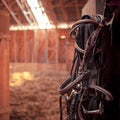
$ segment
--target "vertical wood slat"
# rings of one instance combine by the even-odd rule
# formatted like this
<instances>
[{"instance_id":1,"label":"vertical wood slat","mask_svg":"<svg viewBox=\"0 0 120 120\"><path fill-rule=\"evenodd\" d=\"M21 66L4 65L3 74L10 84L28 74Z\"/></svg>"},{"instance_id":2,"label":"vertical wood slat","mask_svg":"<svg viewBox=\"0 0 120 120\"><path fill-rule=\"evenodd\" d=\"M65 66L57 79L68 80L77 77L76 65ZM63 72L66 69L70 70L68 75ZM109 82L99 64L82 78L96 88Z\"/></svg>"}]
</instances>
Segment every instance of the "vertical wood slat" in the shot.
<instances>
[{"instance_id":1,"label":"vertical wood slat","mask_svg":"<svg viewBox=\"0 0 120 120\"><path fill-rule=\"evenodd\" d=\"M9 31L9 25L10 23L9 14L5 13L7 12L1 11L0 12L0 120L9 120L9 43L8 39Z\"/></svg>"}]
</instances>

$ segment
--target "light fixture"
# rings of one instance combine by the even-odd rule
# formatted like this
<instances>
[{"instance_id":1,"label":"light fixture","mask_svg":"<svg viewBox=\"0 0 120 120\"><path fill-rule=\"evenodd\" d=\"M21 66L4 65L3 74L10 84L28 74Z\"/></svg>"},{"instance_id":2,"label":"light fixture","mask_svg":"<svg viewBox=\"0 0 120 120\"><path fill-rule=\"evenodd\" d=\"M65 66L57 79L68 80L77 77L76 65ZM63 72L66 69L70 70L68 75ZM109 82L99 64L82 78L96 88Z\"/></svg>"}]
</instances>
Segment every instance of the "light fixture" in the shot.
<instances>
[{"instance_id":1,"label":"light fixture","mask_svg":"<svg viewBox=\"0 0 120 120\"><path fill-rule=\"evenodd\" d=\"M60 37L61 39L65 39L67 37L65 35L61 35Z\"/></svg>"}]
</instances>

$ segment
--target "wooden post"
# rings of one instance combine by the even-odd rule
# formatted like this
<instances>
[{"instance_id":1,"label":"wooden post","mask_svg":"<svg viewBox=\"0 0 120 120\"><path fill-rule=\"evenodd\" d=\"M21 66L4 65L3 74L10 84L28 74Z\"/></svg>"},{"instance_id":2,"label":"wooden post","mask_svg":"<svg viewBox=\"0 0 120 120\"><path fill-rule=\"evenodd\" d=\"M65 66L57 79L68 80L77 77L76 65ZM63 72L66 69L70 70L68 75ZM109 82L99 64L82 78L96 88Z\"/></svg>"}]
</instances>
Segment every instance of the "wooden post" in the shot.
<instances>
[{"instance_id":1,"label":"wooden post","mask_svg":"<svg viewBox=\"0 0 120 120\"><path fill-rule=\"evenodd\" d=\"M26 38L26 30L22 31L24 32L24 62L27 63L27 59L26 46L26 41L27 43Z\"/></svg>"},{"instance_id":2,"label":"wooden post","mask_svg":"<svg viewBox=\"0 0 120 120\"><path fill-rule=\"evenodd\" d=\"M49 31L48 29L45 29L45 34L46 36L45 41L46 39L45 44L45 61L43 62L48 63L49 63L48 56L48 43Z\"/></svg>"},{"instance_id":3,"label":"wooden post","mask_svg":"<svg viewBox=\"0 0 120 120\"><path fill-rule=\"evenodd\" d=\"M59 48L59 37L57 34L56 44L55 50L56 56L56 62L55 62L57 66L58 62L58 56L59 52L58 54ZM58 34L57 30L56 31L56 35L57 33Z\"/></svg>"},{"instance_id":4,"label":"wooden post","mask_svg":"<svg viewBox=\"0 0 120 120\"><path fill-rule=\"evenodd\" d=\"M8 39L9 31L9 27L10 21L9 16L6 12L2 11L0 11L0 120L9 120L9 43Z\"/></svg>"},{"instance_id":5,"label":"wooden post","mask_svg":"<svg viewBox=\"0 0 120 120\"><path fill-rule=\"evenodd\" d=\"M82 9L82 16L86 14L91 15L95 15L96 13L96 0L88 0L88 1Z\"/></svg>"}]
</instances>

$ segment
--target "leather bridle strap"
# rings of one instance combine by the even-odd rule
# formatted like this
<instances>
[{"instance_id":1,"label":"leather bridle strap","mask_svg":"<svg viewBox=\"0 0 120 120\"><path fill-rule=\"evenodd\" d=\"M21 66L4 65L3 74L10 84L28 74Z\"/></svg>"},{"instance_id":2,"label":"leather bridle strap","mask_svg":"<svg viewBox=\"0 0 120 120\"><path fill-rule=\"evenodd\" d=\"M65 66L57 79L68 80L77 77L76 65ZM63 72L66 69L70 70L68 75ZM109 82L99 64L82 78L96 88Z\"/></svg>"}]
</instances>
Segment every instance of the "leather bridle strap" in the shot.
<instances>
[{"instance_id":1,"label":"leather bridle strap","mask_svg":"<svg viewBox=\"0 0 120 120\"><path fill-rule=\"evenodd\" d=\"M75 47L80 53L84 54L85 50L84 50L78 46L78 45L75 41Z\"/></svg>"},{"instance_id":2,"label":"leather bridle strap","mask_svg":"<svg viewBox=\"0 0 120 120\"><path fill-rule=\"evenodd\" d=\"M75 41L75 47L80 53L84 54L85 52L85 50L79 47L77 43ZM102 49L100 48L98 49L97 49L95 53L98 53L102 51Z\"/></svg>"},{"instance_id":3,"label":"leather bridle strap","mask_svg":"<svg viewBox=\"0 0 120 120\"><path fill-rule=\"evenodd\" d=\"M109 101L112 101L113 99L113 97L111 93L105 89L101 87L94 84L91 84L89 87L93 89L97 90L105 95L105 99Z\"/></svg>"},{"instance_id":4,"label":"leather bridle strap","mask_svg":"<svg viewBox=\"0 0 120 120\"><path fill-rule=\"evenodd\" d=\"M71 90L74 86L81 82L81 81L86 79L89 78L90 72L91 71L86 71L88 72L84 72L80 75L73 81L72 82L68 82L68 80L64 81L60 86L58 89L58 90L60 94L64 94ZM67 83L67 84L66 85L66 83Z\"/></svg>"},{"instance_id":5,"label":"leather bridle strap","mask_svg":"<svg viewBox=\"0 0 120 120\"><path fill-rule=\"evenodd\" d=\"M83 19L85 20L80 20L78 21L73 25L71 30L70 33L69 33L71 38L75 39L75 37L73 35L74 30L80 26L80 24L94 24L96 27L99 26L99 23L94 20L88 19Z\"/></svg>"}]
</instances>

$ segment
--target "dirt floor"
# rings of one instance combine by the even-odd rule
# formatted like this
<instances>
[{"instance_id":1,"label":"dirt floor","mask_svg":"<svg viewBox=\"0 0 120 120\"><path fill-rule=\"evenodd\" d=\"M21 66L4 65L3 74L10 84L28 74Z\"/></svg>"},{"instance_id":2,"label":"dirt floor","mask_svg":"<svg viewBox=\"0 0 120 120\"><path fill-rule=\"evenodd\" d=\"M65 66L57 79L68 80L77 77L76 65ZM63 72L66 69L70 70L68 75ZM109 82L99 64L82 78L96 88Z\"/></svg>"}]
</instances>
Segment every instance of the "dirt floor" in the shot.
<instances>
[{"instance_id":1,"label":"dirt floor","mask_svg":"<svg viewBox=\"0 0 120 120\"><path fill-rule=\"evenodd\" d=\"M10 116L10 120L59 120L59 94L57 90L61 82L65 80L68 76L68 73L66 72L57 73L53 72L43 73L39 73L21 72L15 72L10 74L10 109L11 107Z\"/></svg>"}]
</instances>

